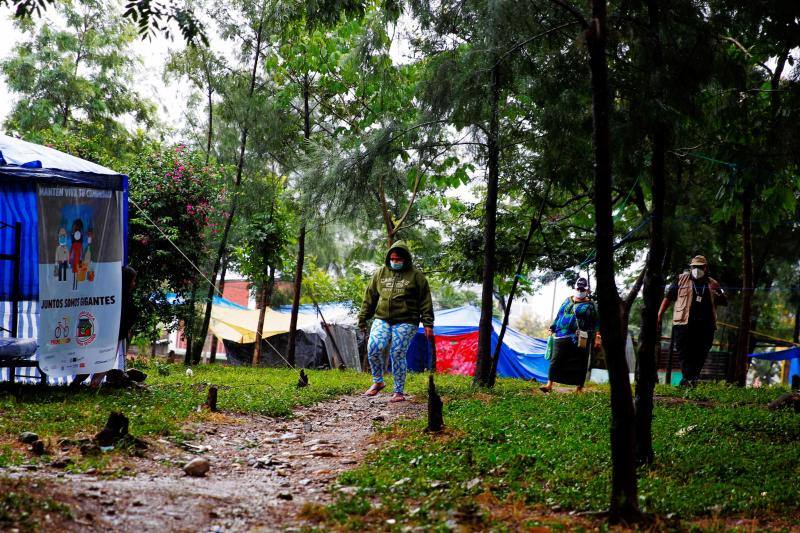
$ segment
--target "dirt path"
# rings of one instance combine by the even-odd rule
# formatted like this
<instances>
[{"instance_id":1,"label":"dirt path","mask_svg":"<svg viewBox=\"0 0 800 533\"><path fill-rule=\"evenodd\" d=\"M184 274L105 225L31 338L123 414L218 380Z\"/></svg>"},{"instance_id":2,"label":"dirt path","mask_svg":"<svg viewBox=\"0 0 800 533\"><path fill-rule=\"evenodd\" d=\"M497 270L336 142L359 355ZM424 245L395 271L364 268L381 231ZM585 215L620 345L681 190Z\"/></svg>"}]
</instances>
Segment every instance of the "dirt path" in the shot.
<instances>
[{"instance_id":1,"label":"dirt path","mask_svg":"<svg viewBox=\"0 0 800 533\"><path fill-rule=\"evenodd\" d=\"M76 520L66 524L68 530L93 531L273 531L299 525L298 512L308 502L325 504L333 499L330 490L340 472L353 468L377 442L372 437L377 426L405 417L419 417L425 405L409 402L390 405L387 394L377 398L345 397L297 410L293 419L277 419L253 415L221 415L211 422L195 423L186 428L198 438L181 448L162 440L153 443L145 458L133 460L134 475L115 479L106 479L84 474L62 474L51 468L31 473L11 473L14 478L38 483L55 499L70 504ZM180 465L198 456L206 457L211 463L210 471L203 479L185 476Z\"/></svg>"}]
</instances>

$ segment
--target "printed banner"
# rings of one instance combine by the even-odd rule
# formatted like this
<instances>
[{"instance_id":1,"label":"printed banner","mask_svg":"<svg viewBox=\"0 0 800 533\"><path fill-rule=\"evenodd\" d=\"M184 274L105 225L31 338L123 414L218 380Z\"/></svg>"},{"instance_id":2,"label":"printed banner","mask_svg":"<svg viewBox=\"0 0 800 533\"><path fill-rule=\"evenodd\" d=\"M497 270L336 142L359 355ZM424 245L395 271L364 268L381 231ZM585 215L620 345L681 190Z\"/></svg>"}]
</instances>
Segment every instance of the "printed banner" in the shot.
<instances>
[{"instance_id":1,"label":"printed banner","mask_svg":"<svg viewBox=\"0 0 800 533\"><path fill-rule=\"evenodd\" d=\"M121 306L122 231L120 221L122 193L117 191L72 187L39 185L38 190L39 299L40 318L38 333L40 367L49 376L58 377L107 371L113 368L116 358Z\"/></svg>"}]
</instances>

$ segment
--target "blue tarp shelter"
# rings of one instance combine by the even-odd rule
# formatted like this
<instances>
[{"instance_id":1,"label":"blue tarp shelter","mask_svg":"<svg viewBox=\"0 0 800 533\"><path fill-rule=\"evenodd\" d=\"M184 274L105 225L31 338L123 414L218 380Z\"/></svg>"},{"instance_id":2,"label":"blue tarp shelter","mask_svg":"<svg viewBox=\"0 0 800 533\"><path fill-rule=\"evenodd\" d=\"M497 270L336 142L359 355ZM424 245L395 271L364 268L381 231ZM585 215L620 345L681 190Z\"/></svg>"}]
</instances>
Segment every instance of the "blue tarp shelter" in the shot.
<instances>
[{"instance_id":1,"label":"blue tarp shelter","mask_svg":"<svg viewBox=\"0 0 800 533\"><path fill-rule=\"evenodd\" d=\"M220 306L243 310L248 309L241 305L217 295L214 295L212 305ZM170 292L166 294L166 299L169 304L172 305L183 303L183 299L178 297L175 293Z\"/></svg>"},{"instance_id":2,"label":"blue tarp shelter","mask_svg":"<svg viewBox=\"0 0 800 533\"><path fill-rule=\"evenodd\" d=\"M436 337L437 359L448 365L452 363L465 371L471 365L473 369L475 361L480 310L474 306L469 305L452 309L436 311L435 316L434 333ZM550 363L544 357L546 346L546 340L530 337L508 327L505 334L498 364L498 375L502 377L511 377L546 382ZM430 349L424 335L424 329L421 328L409 347L407 358L410 370L421 371L426 370L430 359ZM493 319L492 349L495 349L502 324L498 319ZM459 367L459 362L466 363ZM443 367L437 363L437 368Z\"/></svg>"},{"instance_id":3,"label":"blue tarp shelter","mask_svg":"<svg viewBox=\"0 0 800 533\"><path fill-rule=\"evenodd\" d=\"M792 348L771 352L755 353L749 354L749 357L773 361L788 361L789 367L789 383L791 383L793 376L800 376L800 346L796 346Z\"/></svg>"},{"instance_id":4,"label":"blue tarp shelter","mask_svg":"<svg viewBox=\"0 0 800 533\"><path fill-rule=\"evenodd\" d=\"M0 223L0 255L15 255L16 227L20 228L20 247L19 272L17 277L13 260L0 260L0 328L0 337L9 337L14 314L17 318L16 337L37 338L39 319L39 295L38 202L37 185L68 186L119 191L123 192L122 215L123 262L127 264L128 200L128 177L104 167L58 151L51 148L34 144L12 137L0 134ZM21 369L24 376L35 377L36 369ZM56 384L68 383L72 378L58 378L49 382ZM0 380L8 380L8 369L1 369Z\"/></svg>"}]
</instances>

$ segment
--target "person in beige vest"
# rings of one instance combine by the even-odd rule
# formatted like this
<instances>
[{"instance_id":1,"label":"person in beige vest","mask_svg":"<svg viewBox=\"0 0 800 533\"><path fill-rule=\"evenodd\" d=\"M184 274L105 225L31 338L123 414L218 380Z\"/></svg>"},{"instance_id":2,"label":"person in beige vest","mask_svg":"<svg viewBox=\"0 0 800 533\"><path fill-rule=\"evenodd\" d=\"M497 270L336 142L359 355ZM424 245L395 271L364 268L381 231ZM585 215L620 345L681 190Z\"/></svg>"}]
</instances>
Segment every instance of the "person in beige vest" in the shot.
<instances>
[{"instance_id":1,"label":"person in beige vest","mask_svg":"<svg viewBox=\"0 0 800 533\"><path fill-rule=\"evenodd\" d=\"M727 305L727 298L719 283L708 275L708 265L705 256L698 255L691 260L690 270L679 275L677 281L668 286L658 314L658 331L660 332L663 315L671 303L675 303L673 315L673 336L676 350L681 356L681 365L682 373L681 386L695 386L712 345L716 328L716 306Z\"/></svg>"}]
</instances>

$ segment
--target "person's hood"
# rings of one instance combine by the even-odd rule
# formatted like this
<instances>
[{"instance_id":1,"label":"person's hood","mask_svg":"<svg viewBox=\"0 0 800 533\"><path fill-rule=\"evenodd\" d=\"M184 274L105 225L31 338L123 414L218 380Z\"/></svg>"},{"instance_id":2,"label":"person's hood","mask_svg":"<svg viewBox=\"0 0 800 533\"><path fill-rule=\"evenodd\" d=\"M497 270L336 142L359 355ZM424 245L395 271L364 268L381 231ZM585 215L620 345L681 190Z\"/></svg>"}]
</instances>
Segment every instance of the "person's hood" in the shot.
<instances>
[{"instance_id":1,"label":"person's hood","mask_svg":"<svg viewBox=\"0 0 800 533\"><path fill-rule=\"evenodd\" d=\"M400 253L405 257L405 263L404 267L402 271L406 271L411 269L413 265L413 259L410 250L404 241L400 240L391 245L389 249L387 250L385 258L385 265L390 268L390 263L389 258L391 251L396 251Z\"/></svg>"}]
</instances>

